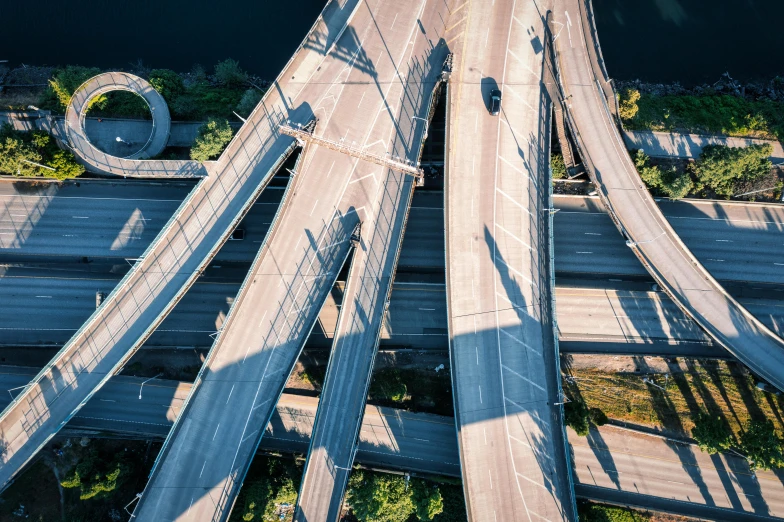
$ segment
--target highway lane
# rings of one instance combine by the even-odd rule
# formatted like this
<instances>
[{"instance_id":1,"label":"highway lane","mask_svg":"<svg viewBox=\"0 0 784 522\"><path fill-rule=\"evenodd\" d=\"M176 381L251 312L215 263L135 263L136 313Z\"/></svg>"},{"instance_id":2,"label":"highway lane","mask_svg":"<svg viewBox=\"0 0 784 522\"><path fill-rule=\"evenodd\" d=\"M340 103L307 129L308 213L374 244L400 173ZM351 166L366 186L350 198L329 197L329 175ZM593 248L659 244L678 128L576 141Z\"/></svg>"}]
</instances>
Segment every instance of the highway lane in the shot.
<instances>
[{"instance_id":1,"label":"highway lane","mask_svg":"<svg viewBox=\"0 0 784 522\"><path fill-rule=\"evenodd\" d=\"M272 230L256 260L213 348L194 391L163 449L135 513L141 519L168 520L225 519L278 397L325 300L349 252L349 238L358 223L371 215L385 171L380 167L322 147L307 146ZM405 106L389 92L401 80L402 66L411 51L409 41L418 26L415 9L400 11L398 4L349 2L341 7L330 3L327 9L340 14L343 21L328 32L339 36L308 83L300 90L286 95L294 105L307 99L313 113L319 117L316 135L336 142L353 143L382 155L402 132L395 124ZM428 56L416 56L422 67Z\"/></svg>"},{"instance_id":2,"label":"highway lane","mask_svg":"<svg viewBox=\"0 0 784 522\"><path fill-rule=\"evenodd\" d=\"M278 135L278 125L288 119L305 122L313 117L312 98L298 99L296 103L279 93L301 90L302 83L289 83L299 75L305 80L320 66L321 54L316 46L302 45L287 65L276 84L278 88L268 90L263 99L217 161L207 164L208 176L201 179L143 256L81 329L3 413L0 421L5 459L0 469L0 485L6 485L18 471L81 407L132 354L197 278L212 256L227 238L296 145L295 139ZM314 26L308 37L313 38L320 26Z\"/></svg>"},{"instance_id":3,"label":"highway lane","mask_svg":"<svg viewBox=\"0 0 784 522\"><path fill-rule=\"evenodd\" d=\"M191 183L85 181L35 187L18 183L0 182L0 262L40 262L51 259L60 262L79 262L85 256L91 259L136 258L142 254L192 187ZM784 271L778 263L784 255L784 241L780 241L784 226L784 206L772 204L690 200L676 202L661 200L658 205L670 223L703 265L719 280L784 284ZM647 276L647 272L621 238L598 197L554 195L554 206L560 210L554 217L556 271L561 274L609 274L615 276ZM399 262L400 269L408 271L436 271L444 267L443 193L439 191L416 191L412 203ZM246 232L246 240L226 242L215 257L216 262L251 262L269 227L283 192L282 187L268 187L254 204L239 226Z\"/></svg>"},{"instance_id":4,"label":"highway lane","mask_svg":"<svg viewBox=\"0 0 784 522\"><path fill-rule=\"evenodd\" d=\"M0 182L0 260L5 263L42 261L50 258L61 263L81 262L85 256L89 260L104 258L125 264L124 258L133 259L141 256L195 185L187 182L166 182L82 180L53 184L41 184L34 186L29 184ZM239 226L246 232L246 240L227 242L215 257L216 262L234 261L250 262L257 252L282 197L282 187L269 187L257 199Z\"/></svg>"},{"instance_id":5,"label":"highway lane","mask_svg":"<svg viewBox=\"0 0 784 522\"><path fill-rule=\"evenodd\" d=\"M447 149L445 171L447 294L450 348L456 420L467 509L469 520L576 520L576 516L564 443L554 330L551 316L549 269L547 262L548 242L549 155L551 103L543 89L543 15L550 2L495 1L465 3L465 21L455 28L455 68L447 113ZM498 116L488 114L490 92L500 88L504 97Z\"/></svg>"},{"instance_id":6,"label":"highway lane","mask_svg":"<svg viewBox=\"0 0 784 522\"><path fill-rule=\"evenodd\" d=\"M600 486L588 495L599 500L611 499L614 492L641 495L634 498L635 504L655 508L661 501L672 500L665 506L685 515L700 515L689 510L714 505L720 510L707 516L711 518L746 520L742 516L757 513L759 518L784 515L784 486L773 472L758 472L754 481L744 460L731 455L708 456L694 446L665 441L660 438L604 426L582 439L568 430L578 485ZM361 463L380 468L458 476L460 472L455 426L452 418L367 405L363 419L356 460ZM178 413L191 385L183 382L154 380L144 385L141 401L138 396L142 379L120 376L111 379L66 427L81 434L97 431L142 437L164 437ZM283 393L262 440L261 448L265 450L302 453L307 450L319 399ZM12 368L0 367L0 386L6 389L25 384L36 369ZM0 406L11 399L0 396Z\"/></svg>"},{"instance_id":7,"label":"highway lane","mask_svg":"<svg viewBox=\"0 0 784 522\"><path fill-rule=\"evenodd\" d=\"M606 72L599 78L591 66L589 51L595 49L596 42L583 17L586 7L584 0L567 0L557 5L554 19L567 33L557 42L564 94L568 99L570 125L581 149L581 154L605 199L612 207L612 211L634 250L660 285L719 343L754 371L779 388L784 389L784 341L752 316L744 307L734 300L698 261L680 240L676 232L661 213L639 177L612 118L602 88Z\"/></svg>"},{"instance_id":8,"label":"highway lane","mask_svg":"<svg viewBox=\"0 0 784 522\"><path fill-rule=\"evenodd\" d=\"M613 352L645 349L634 344L660 343L661 348L648 347L655 353L659 350L678 350L664 345L680 345L685 355L690 349L703 353L697 345L710 345L710 339L662 292L652 291L647 283L559 279L556 288L556 303L560 341L568 343L560 349L566 352L587 350L578 344L599 346ZM9 268L0 281L0 346L19 347L62 346L94 310L96 291L110 292L120 277L76 272ZM445 350L448 346L445 284L400 280L393 283L389 306L385 312L380 335L380 346L387 349L396 348ZM233 276L225 280L202 278L195 284L144 344L143 348L179 347L184 348L207 348L212 344L214 335L221 327L241 285ZM319 312L318 320L306 344L306 348L331 349L345 284L338 281ZM739 297L741 303L775 332L784 332L784 302L765 290L755 295L747 290L749 297ZM712 353L723 355L723 351L713 346Z\"/></svg>"},{"instance_id":9,"label":"highway lane","mask_svg":"<svg viewBox=\"0 0 784 522\"><path fill-rule=\"evenodd\" d=\"M380 334L414 187L413 177L387 169L380 174L375 197L369 199L368 211L362 224L361 241L354 249L321 396L294 516L294 521L339 520L344 494L352 466ZM383 39L407 44L396 63L397 79L384 95L384 103L391 99L394 110L394 138L384 138L385 130L373 129L364 144L382 142L392 156L418 163L435 88L448 52L446 46L438 42L449 18L449 4L441 0L412 0L406 3L396 2L397 10L378 9L374 21ZM390 58L398 55L389 48Z\"/></svg>"}]
</instances>

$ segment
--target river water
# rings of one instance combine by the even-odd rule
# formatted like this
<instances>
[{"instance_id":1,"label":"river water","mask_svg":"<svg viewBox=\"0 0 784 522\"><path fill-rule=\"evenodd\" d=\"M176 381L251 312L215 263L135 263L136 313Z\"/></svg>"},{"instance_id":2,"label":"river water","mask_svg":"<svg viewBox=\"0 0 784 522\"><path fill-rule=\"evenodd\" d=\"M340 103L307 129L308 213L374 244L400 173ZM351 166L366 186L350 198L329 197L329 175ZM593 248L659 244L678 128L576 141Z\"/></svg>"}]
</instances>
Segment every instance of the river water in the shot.
<instances>
[{"instance_id":1,"label":"river water","mask_svg":"<svg viewBox=\"0 0 784 522\"><path fill-rule=\"evenodd\" d=\"M209 70L216 62L229 57L238 60L243 68L262 78L273 80L298 45L324 5L324 0L72 0L56 2L0 0L0 60L7 59L13 64L57 65L76 64L109 68L128 68L140 58L147 66L187 71L197 62ZM610 75L621 80L639 79L655 82L679 81L685 85L716 81L725 70L741 81L784 74L784 0L594 0L600 39Z\"/></svg>"}]
</instances>

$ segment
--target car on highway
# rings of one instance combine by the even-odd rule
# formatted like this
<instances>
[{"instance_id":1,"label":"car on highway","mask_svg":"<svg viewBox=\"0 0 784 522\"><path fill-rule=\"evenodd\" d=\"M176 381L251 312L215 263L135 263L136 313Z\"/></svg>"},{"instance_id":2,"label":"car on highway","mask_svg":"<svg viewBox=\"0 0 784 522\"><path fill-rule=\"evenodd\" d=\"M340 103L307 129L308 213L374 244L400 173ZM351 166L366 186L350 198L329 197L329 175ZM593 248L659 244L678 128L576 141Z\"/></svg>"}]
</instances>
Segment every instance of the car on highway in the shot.
<instances>
[{"instance_id":1,"label":"car on highway","mask_svg":"<svg viewBox=\"0 0 784 522\"><path fill-rule=\"evenodd\" d=\"M502 92L498 89L493 89L490 93L490 114L495 116L500 113L501 100Z\"/></svg>"}]
</instances>

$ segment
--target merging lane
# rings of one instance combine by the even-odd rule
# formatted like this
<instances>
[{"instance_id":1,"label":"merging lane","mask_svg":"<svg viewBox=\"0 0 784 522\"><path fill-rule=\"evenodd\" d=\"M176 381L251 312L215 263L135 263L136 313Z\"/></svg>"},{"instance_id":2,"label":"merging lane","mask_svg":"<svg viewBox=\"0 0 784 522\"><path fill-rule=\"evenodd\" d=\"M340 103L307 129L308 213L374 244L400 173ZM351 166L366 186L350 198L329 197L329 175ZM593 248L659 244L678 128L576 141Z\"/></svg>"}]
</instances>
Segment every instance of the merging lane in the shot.
<instances>
[{"instance_id":1,"label":"merging lane","mask_svg":"<svg viewBox=\"0 0 784 522\"><path fill-rule=\"evenodd\" d=\"M573 132L577 139L582 156L625 236L629 238L629 244L651 274L679 305L719 343L750 368L780 389L784 389L784 341L753 317L744 307L731 297L688 249L662 214L637 173L615 125L602 90L606 77L597 78L591 66L589 50L594 50L598 44L587 20L585 0L565 0L557 4L554 20L563 28L557 41L558 59Z\"/></svg>"}]
</instances>

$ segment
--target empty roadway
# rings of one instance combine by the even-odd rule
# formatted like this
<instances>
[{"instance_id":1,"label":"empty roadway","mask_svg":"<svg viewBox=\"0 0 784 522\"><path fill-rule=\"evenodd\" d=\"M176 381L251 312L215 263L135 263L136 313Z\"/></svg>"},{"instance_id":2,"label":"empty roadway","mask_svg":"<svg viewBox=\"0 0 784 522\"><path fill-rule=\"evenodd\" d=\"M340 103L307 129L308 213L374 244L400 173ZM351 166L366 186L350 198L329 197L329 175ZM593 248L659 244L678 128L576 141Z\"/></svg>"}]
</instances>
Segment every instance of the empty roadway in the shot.
<instances>
[{"instance_id":1,"label":"empty roadway","mask_svg":"<svg viewBox=\"0 0 784 522\"><path fill-rule=\"evenodd\" d=\"M386 178L385 168L312 144L305 149L273 228L253 265L182 414L161 453L135 513L141 519L176 520L225 519L288 376L349 251L349 238L359 220L368 220ZM332 24L329 34L340 35L301 91L282 89L289 103L307 103L319 120L315 133L322 138L347 143L381 155L408 132L396 126L402 111L420 111L400 98L414 93L390 90L402 83L408 90L419 81L416 75L409 76L409 69L427 70L430 65L427 55L417 54L410 64L406 63L411 49L408 35L417 34L416 9L400 11L398 4L347 2L341 8L335 3L327 4L325 18L343 21Z\"/></svg>"},{"instance_id":2,"label":"empty roadway","mask_svg":"<svg viewBox=\"0 0 784 522\"><path fill-rule=\"evenodd\" d=\"M577 140L581 155L605 199L610 205L618 225L629 239L631 246L660 285L720 344L753 370L779 388L784 389L784 341L757 320L725 291L692 254L660 211L637 173L613 119L602 87L607 83L606 72L597 77L596 67L592 69L590 52L595 52L597 43L586 10L585 0L566 0L558 4L555 14L555 22L561 24L561 38L557 40L558 57L571 129Z\"/></svg>"},{"instance_id":3,"label":"empty roadway","mask_svg":"<svg viewBox=\"0 0 784 522\"><path fill-rule=\"evenodd\" d=\"M447 111L445 178L446 275L451 371L462 475L468 516L471 521L520 520L576 520L576 514L564 441L555 333L551 311L550 272L548 264L548 226L550 116L551 104L543 89L543 11L550 2L499 1L491 2L475 1L462 4L461 23L453 24L455 60ZM502 90L500 113L494 116L488 112L489 97L494 89Z\"/></svg>"},{"instance_id":4,"label":"empty roadway","mask_svg":"<svg viewBox=\"0 0 784 522\"><path fill-rule=\"evenodd\" d=\"M629 500L643 507L670 509L685 515L747 520L741 516L757 513L759 520L784 515L782 483L773 472L757 472L755 481L743 459L727 454L708 456L694 446L669 442L663 439L606 426L582 439L569 430L569 439L574 456L578 486L600 486L586 491L587 495L598 500L615 498L612 492L638 495ZM364 416L356 460L370 466L455 476L460 472L453 418L368 405ZM192 385L188 383L154 379L143 386L142 399L138 399L142 378L120 376L111 379L67 426L79 433L100 431L140 437L165 436ZM313 425L318 398L283 394L262 440L262 448L273 451L306 452ZM28 368L12 368L0 367L0 387L11 388L24 384L36 370ZM719 511L707 513L696 510L703 506L717 506ZM0 397L0 405L10 399ZM735 511L720 511L728 507Z\"/></svg>"}]
</instances>

